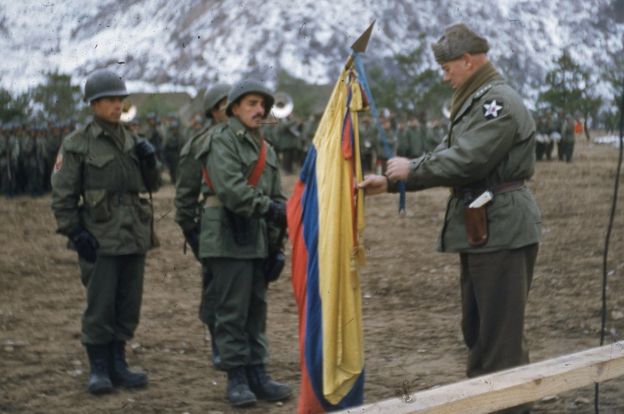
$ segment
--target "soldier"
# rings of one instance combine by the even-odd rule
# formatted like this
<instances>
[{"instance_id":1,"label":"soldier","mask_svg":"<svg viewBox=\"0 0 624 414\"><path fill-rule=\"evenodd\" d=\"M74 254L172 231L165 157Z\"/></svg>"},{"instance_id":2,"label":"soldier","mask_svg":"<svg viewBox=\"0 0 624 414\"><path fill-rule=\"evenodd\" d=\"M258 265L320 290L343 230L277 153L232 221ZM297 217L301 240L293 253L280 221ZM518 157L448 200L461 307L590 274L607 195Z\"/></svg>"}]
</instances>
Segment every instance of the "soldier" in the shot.
<instances>
[{"instance_id":1,"label":"soldier","mask_svg":"<svg viewBox=\"0 0 624 414\"><path fill-rule=\"evenodd\" d=\"M177 119L173 119L169 124L165 138L164 148L163 150L164 162L169 172L171 183L175 185L180 152L181 149L184 144L184 139L182 135L179 121Z\"/></svg>"},{"instance_id":2,"label":"soldier","mask_svg":"<svg viewBox=\"0 0 624 414\"><path fill-rule=\"evenodd\" d=\"M281 120L276 132L282 157L282 167L286 173L291 174L294 172L294 167L296 162L299 157L298 155L301 148L301 134L298 121L291 114L289 116Z\"/></svg>"},{"instance_id":3,"label":"soldier","mask_svg":"<svg viewBox=\"0 0 624 414\"><path fill-rule=\"evenodd\" d=\"M529 357L524 335L524 315L541 233L541 216L535 201L524 182L533 175L535 160L535 125L521 98L504 80L487 58L488 42L463 24L457 24L447 28L444 34L432 47L436 59L444 71L444 80L452 84L454 95L451 111L451 132L445 141L434 152L415 159L395 158L388 163L387 176L369 176L359 185L370 194L397 190L397 181L405 181L407 189L415 191L438 186L449 186L452 191L448 203L439 246L439 251L459 253L461 266L460 279L462 303L462 332L469 351L467 375L473 377L529 363ZM467 207L487 190L494 198L494 202L477 206ZM521 406L504 412L528 413L529 406Z\"/></svg>"},{"instance_id":4,"label":"soldier","mask_svg":"<svg viewBox=\"0 0 624 414\"><path fill-rule=\"evenodd\" d=\"M11 174L10 169L8 151L8 131L9 129L7 124L0 124L0 192L5 195L7 195L8 189L8 180Z\"/></svg>"},{"instance_id":5,"label":"soldier","mask_svg":"<svg viewBox=\"0 0 624 414\"><path fill-rule=\"evenodd\" d=\"M149 380L145 374L129 371L125 356L125 343L132 337L139 322L146 252L156 244L153 231L153 213L150 201L139 194L156 190L158 177L155 148L146 140L137 138L120 123L120 119L123 99L128 96L125 83L119 76L108 70L95 70L86 80L84 98L90 105L94 115L93 120L64 138L52 175L52 207L58 223L58 232L68 237L71 245L78 253L82 281L86 289L87 303L82 319L81 341L86 348L91 368L87 389L94 394L111 392L114 386L133 388L146 386Z\"/></svg>"},{"instance_id":6,"label":"soldier","mask_svg":"<svg viewBox=\"0 0 624 414\"><path fill-rule=\"evenodd\" d=\"M574 150L575 138L575 133L576 121L572 115L568 113L564 118L561 129L561 139L559 145L559 151L558 156L561 161L571 162Z\"/></svg>"},{"instance_id":7,"label":"soldier","mask_svg":"<svg viewBox=\"0 0 624 414\"><path fill-rule=\"evenodd\" d=\"M227 116L225 110L227 103L227 96L231 87L229 84L220 83L207 90L204 97L204 105L205 115L208 120L203 131L189 139L181 150L177 177L175 202L176 210L176 221L182 229L186 242L191 248L195 257L199 260L199 238L201 226L201 214L203 206L200 200L202 181L201 162L196 157L205 143L220 124L227 122ZM200 260L202 267L202 293L199 310L199 318L207 326L211 336L212 358L213 363L217 368L220 364L220 359L214 336L214 317L213 306L214 300L209 297L209 287L212 280L212 274L206 260ZM205 197L212 194L207 186L204 190Z\"/></svg>"},{"instance_id":8,"label":"soldier","mask_svg":"<svg viewBox=\"0 0 624 414\"><path fill-rule=\"evenodd\" d=\"M9 133L8 146L7 150L8 150L10 177L9 181L8 194L11 197L16 195L21 191L20 187L21 169L20 161L21 153L21 143L20 138L22 135L21 130L22 130L20 122L15 122L12 126L11 130Z\"/></svg>"},{"instance_id":9,"label":"soldier","mask_svg":"<svg viewBox=\"0 0 624 414\"><path fill-rule=\"evenodd\" d=\"M162 164L163 156L163 134L160 128L160 121L158 116L155 112L151 112L146 115L146 125L145 130L143 134L155 149L156 151L157 158Z\"/></svg>"},{"instance_id":10,"label":"soldier","mask_svg":"<svg viewBox=\"0 0 624 414\"><path fill-rule=\"evenodd\" d=\"M218 127L199 155L205 163L204 189L209 188L202 217L199 256L207 262L213 277L209 290L214 299L215 337L221 358L221 367L228 372L227 397L233 406L246 406L254 404L257 399L277 401L289 398L291 394L290 386L273 381L266 372L265 363L268 356L268 346L265 333L267 308L266 297L267 284L283 266L280 235L284 232L286 223L285 206L276 154L261 136L260 129L274 102L274 96L260 83L253 80L243 80L234 85L229 93L226 114L230 117L226 125Z\"/></svg>"}]
</instances>

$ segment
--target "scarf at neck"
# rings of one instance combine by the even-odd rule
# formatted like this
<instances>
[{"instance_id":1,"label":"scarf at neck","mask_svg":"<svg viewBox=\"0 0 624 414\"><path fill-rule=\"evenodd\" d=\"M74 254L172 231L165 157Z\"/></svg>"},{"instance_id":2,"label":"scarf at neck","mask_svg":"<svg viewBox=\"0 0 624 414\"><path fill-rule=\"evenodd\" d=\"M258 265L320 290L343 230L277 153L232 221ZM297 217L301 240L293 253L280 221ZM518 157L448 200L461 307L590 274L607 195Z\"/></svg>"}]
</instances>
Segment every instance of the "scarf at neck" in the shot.
<instances>
[{"instance_id":1,"label":"scarf at neck","mask_svg":"<svg viewBox=\"0 0 624 414\"><path fill-rule=\"evenodd\" d=\"M451 110L451 114L450 118L452 122L459 111L467 99L475 93L481 86L495 78L500 76L492 64L488 61L465 81L461 86L454 91L452 99Z\"/></svg>"}]
</instances>

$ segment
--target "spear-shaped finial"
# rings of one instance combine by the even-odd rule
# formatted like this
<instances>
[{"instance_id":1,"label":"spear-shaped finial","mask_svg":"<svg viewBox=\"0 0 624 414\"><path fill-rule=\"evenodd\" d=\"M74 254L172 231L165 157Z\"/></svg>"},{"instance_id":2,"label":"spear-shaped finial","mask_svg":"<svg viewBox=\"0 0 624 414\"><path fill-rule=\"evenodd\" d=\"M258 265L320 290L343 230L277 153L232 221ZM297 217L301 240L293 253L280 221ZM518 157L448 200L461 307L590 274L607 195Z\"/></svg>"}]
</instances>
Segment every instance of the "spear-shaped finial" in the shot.
<instances>
[{"instance_id":1,"label":"spear-shaped finial","mask_svg":"<svg viewBox=\"0 0 624 414\"><path fill-rule=\"evenodd\" d=\"M373 21L369 26L360 36L353 44L351 47L353 51L361 53L365 52L370 38L375 21Z\"/></svg>"}]
</instances>

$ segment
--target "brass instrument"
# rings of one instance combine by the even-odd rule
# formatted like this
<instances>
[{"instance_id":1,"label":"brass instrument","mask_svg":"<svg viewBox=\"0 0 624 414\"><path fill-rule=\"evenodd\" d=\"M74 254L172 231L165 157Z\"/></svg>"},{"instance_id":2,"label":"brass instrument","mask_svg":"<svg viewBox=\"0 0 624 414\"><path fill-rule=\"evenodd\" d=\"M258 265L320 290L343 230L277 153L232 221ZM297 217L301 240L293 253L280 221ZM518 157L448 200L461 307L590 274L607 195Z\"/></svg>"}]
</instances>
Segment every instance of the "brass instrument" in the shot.
<instances>
[{"instance_id":1,"label":"brass instrument","mask_svg":"<svg viewBox=\"0 0 624 414\"><path fill-rule=\"evenodd\" d=\"M282 119L288 117L292 112L294 108L294 104L291 96L286 93L282 92L277 92L275 95L275 101L273 107L271 111L274 117L278 119Z\"/></svg>"}]
</instances>

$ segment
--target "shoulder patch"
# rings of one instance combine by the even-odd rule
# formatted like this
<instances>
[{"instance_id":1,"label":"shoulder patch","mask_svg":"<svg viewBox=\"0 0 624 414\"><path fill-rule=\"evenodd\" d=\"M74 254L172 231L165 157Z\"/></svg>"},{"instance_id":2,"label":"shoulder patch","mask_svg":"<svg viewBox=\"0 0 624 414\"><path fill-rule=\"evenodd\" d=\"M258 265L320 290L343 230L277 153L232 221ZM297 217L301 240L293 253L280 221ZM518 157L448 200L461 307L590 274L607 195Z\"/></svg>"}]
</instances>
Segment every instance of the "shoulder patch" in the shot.
<instances>
[{"instance_id":1,"label":"shoulder patch","mask_svg":"<svg viewBox=\"0 0 624 414\"><path fill-rule=\"evenodd\" d=\"M53 173L57 173L61 170L63 162L63 155L62 151L59 151L57 155L55 163L53 169Z\"/></svg>"},{"instance_id":2,"label":"shoulder patch","mask_svg":"<svg viewBox=\"0 0 624 414\"><path fill-rule=\"evenodd\" d=\"M483 111L485 119L493 119L498 117L500 112L503 108L502 102L499 102L494 99L486 101L483 105Z\"/></svg>"}]
</instances>

